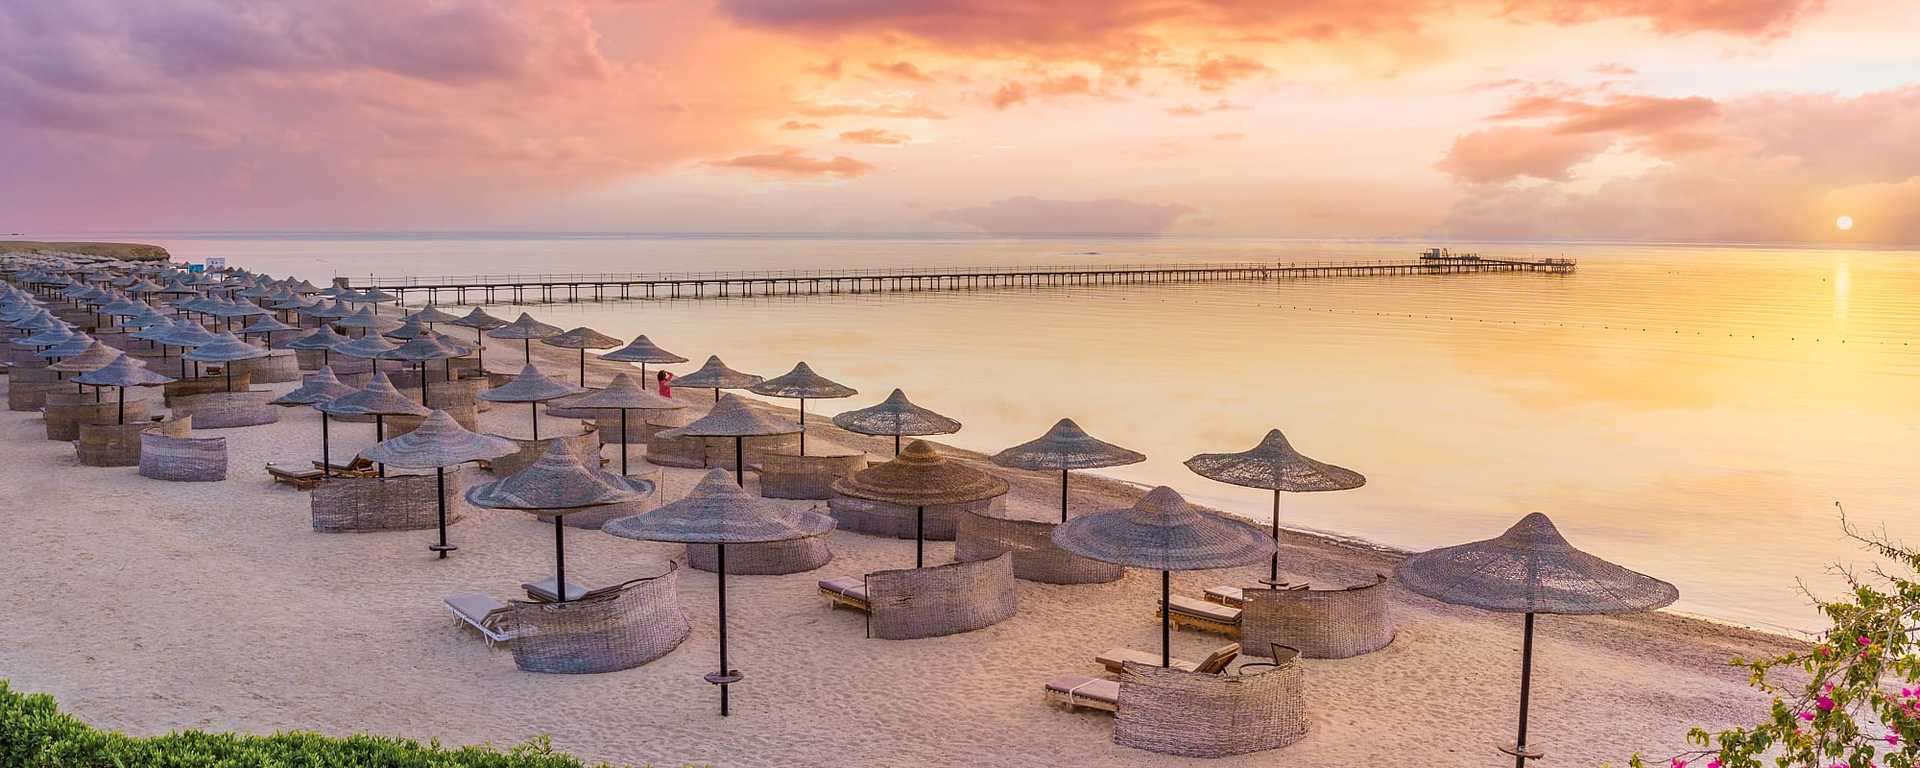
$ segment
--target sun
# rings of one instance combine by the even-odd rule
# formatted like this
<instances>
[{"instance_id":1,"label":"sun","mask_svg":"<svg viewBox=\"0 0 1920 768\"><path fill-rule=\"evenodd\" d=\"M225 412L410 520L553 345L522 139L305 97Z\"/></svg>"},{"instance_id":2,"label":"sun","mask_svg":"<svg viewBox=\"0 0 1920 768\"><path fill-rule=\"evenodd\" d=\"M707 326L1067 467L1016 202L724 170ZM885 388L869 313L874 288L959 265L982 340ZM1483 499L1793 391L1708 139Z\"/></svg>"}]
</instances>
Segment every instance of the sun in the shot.
<instances>
[{"instance_id":1,"label":"sun","mask_svg":"<svg viewBox=\"0 0 1920 768\"><path fill-rule=\"evenodd\" d=\"M1848 231L1852 229L1854 224L1853 218L1848 215L1841 215L1835 220L1834 225L1839 231Z\"/></svg>"}]
</instances>

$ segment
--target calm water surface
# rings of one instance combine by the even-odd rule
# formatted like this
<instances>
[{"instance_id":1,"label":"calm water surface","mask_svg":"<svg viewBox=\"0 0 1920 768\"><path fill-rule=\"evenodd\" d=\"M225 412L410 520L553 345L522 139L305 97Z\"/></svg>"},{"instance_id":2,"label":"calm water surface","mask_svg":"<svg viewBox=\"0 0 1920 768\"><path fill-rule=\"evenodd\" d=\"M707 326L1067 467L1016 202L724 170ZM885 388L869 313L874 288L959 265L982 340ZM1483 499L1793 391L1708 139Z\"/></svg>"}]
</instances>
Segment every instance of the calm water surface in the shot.
<instances>
[{"instance_id":1,"label":"calm water surface","mask_svg":"<svg viewBox=\"0 0 1920 768\"><path fill-rule=\"evenodd\" d=\"M639 332L696 361L717 352L735 369L776 376L798 360L862 391L850 400L809 404L822 414L870 404L898 385L918 402L967 423L952 442L988 452L1031 438L1067 415L1099 437L1148 453L1149 462L1105 473L1139 483L1171 485L1193 498L1264 520L1270 496L1192 476L1179 462L1197 452L1242 450L1277 425L1307 454L1365 472L1371 482L1356 492L1288 496L1282 508L1286 522L1414 550L1495 535L1530 510L1548 512L1578 546L1681 585L1680 610L1787 629L1819 625L1795 580L1830 593L1837 583L1826 567L1866 558L1841 535L1836 501L1858 522L1911 538L1920 532L1915 440L1920 390L1920 255L1915 252L1595 245L1465 246L1498 256L1576 256L1577 275L1465 275L1003 290L892 295L525 306L544 321L629 337ZM1279 241L481 237L144 236L187 260L226 255L230 263L322 281L331 276L820 268L873 265L1408 258L1419 246Z\"/></svg>"}]
</instances>

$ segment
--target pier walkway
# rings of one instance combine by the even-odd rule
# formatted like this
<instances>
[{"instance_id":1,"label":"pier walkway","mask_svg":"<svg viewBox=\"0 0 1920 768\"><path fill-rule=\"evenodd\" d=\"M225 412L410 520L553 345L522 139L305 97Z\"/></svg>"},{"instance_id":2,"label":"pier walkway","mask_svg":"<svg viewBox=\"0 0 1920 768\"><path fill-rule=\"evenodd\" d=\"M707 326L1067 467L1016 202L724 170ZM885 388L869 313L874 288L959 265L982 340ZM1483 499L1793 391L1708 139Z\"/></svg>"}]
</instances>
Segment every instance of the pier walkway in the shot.
<instances>
[{"instance_id":1,"label":"pier walkway","mask_svg":"<svg viewBox=\"0 0 1920 768\"><path fill-rule=\"evenodd\" d=\"M664 273L454 275L431 277L339 278L335 281L359 291L374 287L399 296L402 302L417 300L439 304L559 302L869 293L1031 287L1406 275L1434 275L1501 272L1530 272L1557 275L1571 274L1577 265L1570 259L1511 260L1449 255L1396 261L1300 263L1263 262L946 267L878 267L866 269Z\"/></svg>"}]
</instances>

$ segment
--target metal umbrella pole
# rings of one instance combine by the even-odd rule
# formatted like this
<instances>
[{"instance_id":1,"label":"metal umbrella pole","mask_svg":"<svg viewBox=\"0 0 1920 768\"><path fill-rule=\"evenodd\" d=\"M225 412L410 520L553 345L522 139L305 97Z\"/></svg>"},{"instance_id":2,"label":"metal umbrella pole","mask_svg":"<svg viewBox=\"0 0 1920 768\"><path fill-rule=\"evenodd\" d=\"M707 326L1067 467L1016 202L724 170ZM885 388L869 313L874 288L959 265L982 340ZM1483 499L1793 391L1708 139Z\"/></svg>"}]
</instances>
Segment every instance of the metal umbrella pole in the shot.
<instances>
[{"instance_id":1,"label":"metal umbrella pole","mask_svg":"<svg viewBox=\"0 0 1920 768\"><path fill-rule=\"evenodd\" d=\"M917 506L916 511L916 568L924 567L924 506Z\"/></svg>"},{"instance_id":2,"label":"metal umbrella pole","mask_svg":"<svg viewBox=\"0 0 1920 768\"><path fill-rule=\"evenodd\" d=\"M555 542L555 573L556 583L555 590L556 602L561 603L567 602L566 587L564 576L564 530L563 515L554 514Z\"/></svg>"},{"instance_id":3,"label":"metal umbrella pole","mask_svg":"<svg viewBox=\"0 0 1920 768\"><path fill-rule=\"evenodd\" d=\"M745 469L743 457L743 449L744 437L736 435L736 462L735 471L737 483L740 487L744 488L744 475Z\"/></svg>"},{"instance_id":4,"label":"metal umbrella pole","mask_svg":"<svg viewBox=\"0 0 1920 768\"><path fill-rule=\"evenodd\" d=\"M457 546L448 544L446 497L444 467L437 467L436 472L438 527L439 539L438 544L429 546L430 550L438 553L439 560L447 558L449 552L457 550Z\"/></svg>"},{"instance_id":5,"label":"metal umbrella pole","mask_svg":"<svg viewBox=\"0 0 1920 768\"><path fill-rule=\"evenodd\" d=\"M1066 522L1068 518L1068 476L1069 470L1063 468L1061 471L1061 522Z\"/></svg>"},{"instance_id":6,"label":"metal umbrella pole","mask_svg":"<svg viewBox=\"0 0 1920 768\"><path fill-rule=\"evenodd\" d=\"M729 685L740 681L744 677L738 670L732 669L728 663L727 640L727 605L725 543L717 543L718 622L720 671L704 675L707 682L720 686L721 698L721 713L723 717L730 715L729 696Z\"/></svg>"},{"instance_id":7,"label":"metal umbrella pole","mask_svg":"<svg viewBox=\"0 0 1920 768\"><path fill-rule=\"evenodd\" d=\"M620 418L621 472L623 476L628 475L628 459L629 447L627 441L628 408L619 408Z\"/></svg>"},{"instance_id":8,"label":"metal umbrella pole","mask_svg":"<svg viewBox=\"0 0 1920 768\"><path fill-rule=\"evenodd\" d=\"M806 397L798 398L799 404L799 422L801 429L799 436L799 452L800 456L804 457L806 448L806 430L805 411Z\"/></svg>"},{"instance_id":9,"label":"metal umbrella pole","mask_svg":"<svg viewBox=\"0 0 1920 768\"><path fill-rule=\"evenodd\" d=\"M330 458L329 429L329 416L325 411L321 411L322 433L322 445L323 459L322 463L323 477L332 477L332 468Z\"/></svg>"},{"instance_id":10,"label":"metal umbrella pole","mask_svg":"<svg viewBox=\"0 0 1920 768\"><path fill-rule=\"evenodd\" d=\"M1170 668L1171 664L1170 646L1171 628L1170 589L1170 571L1162 569L1162 604L1161 608L1162 620L1162 668Z\"/></svg>"},{"instance_id":11,"label":"metal umbrella pole","mask_svg":"<svg viewBox=\"0 0 1920 768\"><path fill-rule=\"evenodd\" d=\"M1525 768L1526 760L1542 758L1544 752L1527 746L1527 733L1530 693L1531 661L1535 619L1534 612L1526 612L1524 616L1524 627L1517 739L1514 744L1501 750L1515 757L1515 768Z\"/></svg>"},{"instance_id":12,"label":"metal umbrella pole","mask_svg":"<svg viewBox=\"0 0 1920 768\"><path fill-rule=\"evenodd\" d=\"M384 415L376 414L376 442L384 442ZM386 477L384 463L377 464L378 476L382 478Z\"/></svg>"}]
</instances>

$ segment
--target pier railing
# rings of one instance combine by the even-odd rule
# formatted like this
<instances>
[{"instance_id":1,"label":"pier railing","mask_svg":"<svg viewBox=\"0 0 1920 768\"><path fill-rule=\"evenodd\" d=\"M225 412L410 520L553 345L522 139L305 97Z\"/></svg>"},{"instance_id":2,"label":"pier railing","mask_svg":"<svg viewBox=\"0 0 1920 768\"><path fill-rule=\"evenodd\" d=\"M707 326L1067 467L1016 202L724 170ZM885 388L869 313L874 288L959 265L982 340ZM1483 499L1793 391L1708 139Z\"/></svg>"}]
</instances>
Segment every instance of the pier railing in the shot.
<instances>
[{"instance_id":1,"label":"pier railing","mask_svg":"<svg viewBox=\"0 0 1920 768\"><path fill-rule=\"evenodd\" d=\"M1127 272L1237 272L1266 270L1287 271L1322 269L1413 266L1406 260L1354 260L1346 261L1228 262L1169 262L909 266L877 266L864 268L653 272L491 273L399 276L374 276L352 280L355 288L374 287L391 288L437 286L465 286L594 283L652 283L918 277L991 274L1056 275ZM1519 260L1476 259L1485 264L1526 265L1573 264L1567 259ZM1472 260L1427 260L1427 264Z\"/></svg>"}]
</instances>

